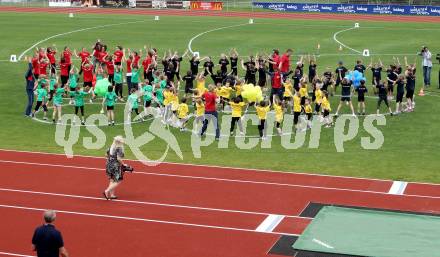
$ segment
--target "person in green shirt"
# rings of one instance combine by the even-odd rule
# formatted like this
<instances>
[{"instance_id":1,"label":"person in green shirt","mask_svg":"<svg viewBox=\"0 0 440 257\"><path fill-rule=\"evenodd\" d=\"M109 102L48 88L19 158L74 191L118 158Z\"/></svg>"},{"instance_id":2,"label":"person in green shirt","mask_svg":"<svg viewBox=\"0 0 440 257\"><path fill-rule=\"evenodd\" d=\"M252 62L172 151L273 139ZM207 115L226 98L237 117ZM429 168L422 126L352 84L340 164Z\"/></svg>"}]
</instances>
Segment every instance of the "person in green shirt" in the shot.
<instances>
[{"instance_id":1,"label":"person in green shirt","mask_svg":"<svg viewBox=\"0 0 440 257\"><path fill-rule=\"evenodd\" d=\"M156 103L157 101L157 107L159 107L163 106L164 101L164 97L163 93L164 89L160 87L160 84L156 84L154 94L155 92Z\"/></svg>"},{"instance_id":2,"label":"person in green shirt","mask_svg":"<svg viewBox=\"0 0 440 257\"><path fill-rule=\"evenodd\" d=\"M75 109L75 115L78 115L79 110L81 113L81 124L84 125L85 125L84 116L84 97L90 94L90 87L88 91L83 91L78 85L75 89L75 91L70 92L70 96L73 97L74 101Z\"/></svg>"},{"instance_id":3,"label":"person in green shirt","mask_svg":"<svg viewBox=\"0 0 440 257\"><path fill-rule=\"evenodd\" d=\"M151 104L153 97L153 86L149 84L149 80L147 79L146 78L143 88L142 86L142 91L144 107L144 116L146 116L150 114L152 114L151 108Z\"/></svg>"},{"instance_id":4,"label":"person in green shirt","mask_svg":"<svg viewBox=\"0 0 440 257\"><path fill-rule=\"evenodd\" d=\"M65 87L59 87L59 84L55 82L54 87L53 107L53 111L52 120L54 124L56 121L55 119L58 113L58 121L59 123L61 122L62 108L63 100L63 96L65 93L67 88L67 84Z\"/></svg>"},{"instance_id":5,"label":"person in green shirt","mask_svg":"<svg viewBox=\"0 0 440 257\"><path fill-rule=\"evenodd\" d=\"M44 115L43 120L47 120L47 112L48 110L46 104L46 100L48 92L47 93L46 83L43 84L42 84L39 86L41 87L36 90L37 98L37 102L35 108L32 113L32 117L35 117L35 113L39 111L40 107L43 107L44 113Z\"/></svg>"},{"instance_id":6,"label":"person in green shirt","mask_svg":"<svg viewBox=\"0 0 440 257\"><path fill-rule=\"evenodd\" d=\"M118 97L118 100L123 101L123 72L121 66L115 66L114 78L115 86L115 92Z\"/></svg>"},{"instance_id":7,"label":"person in green shirt","mask_svg":"<svg viewBox=\"0 0 440 257\"><path fill-rule=\"evenodd\" d=\"M115 100L116 102L117 97L116 93L113 91L113 87L112 86L108 86L108 91L105 95L102 102L103 106L104 104L106 105L108 121L109 122L108 125L115 125L114 110Z\"/></svg>"},{"instance_id":8,"label":"person in green shirt","mask_svg":"<svg viewBox=\"0 0 440 257\"><path fill-rule=\"evenodd\" d=\"M136 115L139 115L139 108L138 101L139 95L137 94L137 90L134 88L132 88L129 96L127 100L131 107L131 112L135 111ZM143 120L143 118L140 119Z\"/></svg>"},{"instance_id":9,"label":"person in green shirt","mask_svg":"<svg viewBox=\"0 0 440 257\"><path fill-rule=\"evenodd\" d=\"M69 74L69 78L67 84L69 84L69 92L75 92L78 84L78 80L79 78L77 73L76 72L76 68L72 66L72 67ZM71 100L70 98L69 104L73 104L74 103L73 96L71 93Z\"/></svg>"},{"instance_id":10,"label":"person in green shirt","mask_svg":"<svg viewBox=\"0 0 440 257\"><path fill-rule=\"evenodd\" d=\"M140 70L138 66L133 66L132 64L132 68L131 85L130 91L131 93L131 88L138 90L140 81Z\"/></svg>"},{"instance_id":11,"label":"person in green shirt","mask_svg":"<svg viewBox=\"0 0 440 257\"><path fill-rule=\"evenodd\" d=\"M57 77L55 74L51 75L49 82L49 97L48 102L51 102L53 98L54 94L54 85L59 82L58 81Z\"/></svg>"}]
</instances>

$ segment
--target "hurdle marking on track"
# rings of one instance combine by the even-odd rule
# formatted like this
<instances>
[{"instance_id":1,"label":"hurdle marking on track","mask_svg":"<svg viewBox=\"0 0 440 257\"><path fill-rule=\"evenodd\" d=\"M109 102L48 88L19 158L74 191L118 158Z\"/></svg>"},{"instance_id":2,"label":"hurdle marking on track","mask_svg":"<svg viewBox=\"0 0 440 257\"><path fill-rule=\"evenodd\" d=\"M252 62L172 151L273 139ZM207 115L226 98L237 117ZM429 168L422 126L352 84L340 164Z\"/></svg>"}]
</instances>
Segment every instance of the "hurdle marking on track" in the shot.
<instances>
[{"instance_id":1,"label":"hurdle marking on track","mask_svg":"<svg viewBox=\"0 0 440 257\"><path fill-rule=\"evenodd\" d=\"M11 256L26 257L35 257L37 256L30 255L26 255L13 253L0 251L0 254L5 255Z\"/></svg>"},{"instance_id":2,"label":"hurdle marking on track","mask_svg":"<svg viewBox=\"0 0 440 257\"><path fill-rule=\"evenodd\" d=\"M270 214L272 215L268 215L264 221L256 228L256 231L261 232L272 232L280 223L284 218L286 216L280 215L274 215Z\"/></svg>"},{"instance_id":3,"label":"hurdle marking on track","mask_svg":"<svg viewBox=\"0 0 440 257\"><path fill-rule=\"evenodd\" d=\"M408 184L408 182L400 181L393 181L393 183L389 190L388 194L401 195L403 195L406 188Z\"/></svg>"}]
</instances>

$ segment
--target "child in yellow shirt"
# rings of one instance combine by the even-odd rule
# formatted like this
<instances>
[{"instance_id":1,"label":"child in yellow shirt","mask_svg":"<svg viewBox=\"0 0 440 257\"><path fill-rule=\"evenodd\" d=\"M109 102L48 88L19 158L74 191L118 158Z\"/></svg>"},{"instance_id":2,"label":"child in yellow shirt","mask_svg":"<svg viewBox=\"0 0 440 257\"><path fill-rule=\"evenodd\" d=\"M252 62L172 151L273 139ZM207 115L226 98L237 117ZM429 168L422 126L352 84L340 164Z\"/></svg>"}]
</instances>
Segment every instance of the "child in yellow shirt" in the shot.
<instances>
[{"instance_id":1,"label":"child in yellow shirt","mask_svg":"<svg viewBox=\"0 0 440 257\"><path fill-rule=\"evenodd\" d=\"M301 106L304 106L306 98L308 98L308 94L307 83L305 80L302 80L300 85L301 85L299 92L299 96L301 97Z\"/></svg>"},{"instance_id":2,"label":"child in yellow shirt","mask_svg":"<svg viewBox=\"0 0 440 257\"><path fill-rule=\"evenodd\" d=\"M322 83L319 81L318 80L316 84L315 95L315 114L318 114L320 111L321 105L322 103L323 93L321 89L322 87Z\"/></svg>"},{"instance_id":3,"label":"child in yellow shirt","mask_svg":"<svg viewBox=\"0 0 440 257\"><path fill-rule=\"evenodd\" d=\"M292 80L288 78L284 84L283 83L284 89L283 98L283 102L286 112L289 105L292 106L292 99L294 90L291 81Z\"/></svg>"},{"instance_id":4,"label":"child in yellow shirt","mask_svg":"<svg viewBox=\"0 0 440 257\"><path fill-rule=\"evenodd\" d=\"M329 115L331 110L330 103L328 99L328 93L327 91L323 91L324 97L323 95L322 102L323 116L325 127L327 128L331 127L332 123L332 121Z\"/></svg>"},{"instance_id":5,"label":"child in yellow shirt","mask_svg":"<svg viewBox=\"0 0 440 257\"><path fill-rule=\"evenodd\" d=\"M181 102L178 106L177 111L177 116L179 120L180 124L180 131L184 131L185 129L186 124L188 120L189 106L186 104L187 100L184 96L184 98L182 98Z\"/></svg>"},{"instance_id":6,"label":"child in yellow shirt","mask_svg":"<svg viewBox=\"0 0 440 257\"><path fill-rule=\"evenodd\" d=\"M280 127L281 123L283 120L283 114L284 116L283 110L283 106L278 96L274 95L273 98L273 108L275 112L276 128L279 135L282 135L282 131Z\"/></svg>"},{"instance_id":7,"label":"child in yellow shirt","mask_svg":"<svg viewBox=\"0 0 440 257\"><path fill-rule=\"evenodd\" d=\"M230 135L232 136L234 132L235 126L236 122L237 123L240 131L240 135L244 135L243 128L241 120L242 114L242 110L245 105L245 103L241 101L239 97L234 97L233 101L229 102L230 107L231 105L232 116L230 130Z\"/></svg>"},{"instance_id":8,"label":"child in yellow shirt","mask_svg":"<svg viewBox=\"0 0 440 257\"><path fill-rule=\"evenodd\" d=\"M174 99L174 93L172 88L170 86L168 89L167 87L163 93L164 98L163 105L164 103L163 120L164 123L168 123L171 119L172 115L172 103Z\"/></svg>"},{"instance_id":9,"label":"child in yellow shirt","mask_svg":"<svg viewBox=\"0 0 440 257\"><path fill-rule=\"evenodd\" d=\"M311 123L313 114L312 113L313 111L311 105L310 100L308 97L305 101L304 110L307 117L307 127L310 128L311 128Z\"/></svg>"},{"instance_id":10,"label":"child in yellow shirt","mask_svg":"<svg viewBox=\"0 0 440 257\"><path fill-rule=\"evenodd\" d=\"M204 119L205 107L205 106L201 98L197 98L195 101L195 116L194 127L194 131L198 132L198 123L203 124Z\"/></svg>"},{"instance_id":11,"label":"child in yellow shirt","mask_svg":"<svg viewBox=\"0 0 440 257\"><path fill-rule=\"evenodd\" d=\"M265 101L261 101L256 107L257 116L258 116L260 123L258 126L259 134L261 139L265 140L266 138L266 133L265 124L267 116L268 111L269 113L270 108L270 104L268 105Z\"/></svg>"},{"instance_id":12,"label":"child in yellow shirt","mask_svg":"<svg viewBox=\"0 0 440 257\"><path fill-rule=\"evenodd\" d=\"M301 99L299 91L296 91L293 97L293 105L294 123L295 127L298 128L298 124L299 118L300 115L302 110L301 103Z\"/></svg>"}]
</instances>

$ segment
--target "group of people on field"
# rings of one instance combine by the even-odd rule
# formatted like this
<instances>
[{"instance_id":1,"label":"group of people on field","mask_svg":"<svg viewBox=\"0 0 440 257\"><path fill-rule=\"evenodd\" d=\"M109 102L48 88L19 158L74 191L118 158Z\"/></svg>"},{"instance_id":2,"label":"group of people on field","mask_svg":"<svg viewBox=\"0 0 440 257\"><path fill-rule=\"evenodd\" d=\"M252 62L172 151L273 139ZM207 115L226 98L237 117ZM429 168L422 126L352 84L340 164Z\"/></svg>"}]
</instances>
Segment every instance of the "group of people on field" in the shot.
<instances>
[{"instance_id":1,"label":"group of people on field","mask_svg":"<svg viewBox=\"0 0 440 257\"><path fill-rule=\"evenodd\" d=\"M61 52L54 46L36 49L34 56L28 58L29 66L26 74L28 98L38 97L35 106L32 111L32 104L27 107L26 115L33 116L43 108L43 119L47 119L48 105L53 107L52 122L60 122L65 97L70 98L69 103L74 106L74 112L81 117L81 123L85 124L85 97L91 102L102 96L102 114L106 108L109 125L115 125L115 103L128 101L132 110L140 120L149 115L161 116L164 123L175 125L183 131L189 118L194 116L197 124L202 124L200 134L204 134L209 118L206 114L217 116L217 110L232 112L231 131L233 135L236 123L243 134L241 118L250 108L254 108L260 121L258 128L261 137L265 139L265 123L269 111L274 110L277 130L281 134L281 124L285 113L293 114L295 127L302 116L309 126L313 115L318 115L328 128L332 125L330 96L337 94L340 85L340 102L333 116L338 116L345 102L350 108L352 116L356 114L352 98L357 93L357 115L366 115L365 100L368 90L365 74L370 70L372 74L371 86L377 99L377 114L383 102L391 115L413 111L416 73L416 63L409 64L405 56L403 67L397 57L387 68L379 60L366 66L359 59L350 71L341 60L335 69L326 68L322 75L318 73L317 57L308 55L300 56L292 66L293 51L289 48L282 54L276 49L270 54L258 54L240 58L236 50L232 49L228 55L222 53L216 62L210 57L202 57L185 52L181 55L169 50L160 55L156 48L145 47L139 50L125 49L120 45L111 50L99 40L93 46L91 51L85 48L78 51L65 46ZM247 85L259 87L265 95L264 99L250 101L242 94ZM98 95L95 86L105 86L105 94ZM363 79L356 82L353 71L362 74ZM396 108L392 111L389 101L395 98ZM80 65L73 64L74 56L80 59ZM190 67L184 71L181 70L186 64ZM191 104L195 113L190 114Z\"/></svg>"}]
</instances>

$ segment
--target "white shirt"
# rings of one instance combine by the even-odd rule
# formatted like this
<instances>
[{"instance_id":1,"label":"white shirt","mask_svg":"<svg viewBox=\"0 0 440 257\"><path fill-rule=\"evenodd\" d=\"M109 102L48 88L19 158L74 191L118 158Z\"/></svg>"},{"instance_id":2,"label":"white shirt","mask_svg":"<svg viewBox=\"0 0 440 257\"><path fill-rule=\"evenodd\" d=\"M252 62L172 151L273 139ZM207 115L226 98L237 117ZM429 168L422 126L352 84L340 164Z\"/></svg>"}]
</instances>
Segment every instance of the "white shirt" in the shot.
<instances>
[{"instance_id":1,"label":"white shirt","mask_svg":"<svg viewBox=\"0 0 440 257\"><path fill-rule=\"evenodd\" d=\"M423 53L422 54L423 60L422 64L423 66L432 67L432 59L431 61L432 56L431 52L428 50Z\"/></svg>"}]
</instances>

